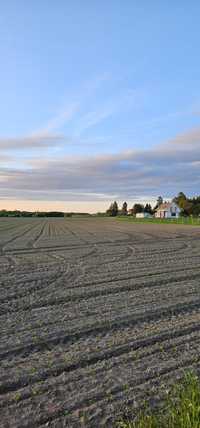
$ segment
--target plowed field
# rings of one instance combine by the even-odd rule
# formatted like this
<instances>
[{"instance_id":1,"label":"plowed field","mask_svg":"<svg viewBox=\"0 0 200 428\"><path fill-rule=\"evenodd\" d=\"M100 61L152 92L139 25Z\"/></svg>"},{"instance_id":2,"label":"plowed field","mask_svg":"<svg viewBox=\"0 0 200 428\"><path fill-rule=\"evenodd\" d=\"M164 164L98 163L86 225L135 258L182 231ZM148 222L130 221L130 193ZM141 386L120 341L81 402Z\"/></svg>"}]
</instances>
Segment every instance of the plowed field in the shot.
<instances>
[{"instance_id":1,"label":"plowed field","mask_svg":"<svg viewBox=\"0 0 200 428\"><path fill-rule=\"evenodd\" d=\"M10 219L0 219L0 427L10 428L63 427L112 427L126 407L137 409L143 401L154 395L158 401L162 396L163 390L180 375L182 370L191 367L198 368L200 360L200 228L188 226L174 225L139 224L120 222L115 219Z\"/></svg>"}]
</instances>

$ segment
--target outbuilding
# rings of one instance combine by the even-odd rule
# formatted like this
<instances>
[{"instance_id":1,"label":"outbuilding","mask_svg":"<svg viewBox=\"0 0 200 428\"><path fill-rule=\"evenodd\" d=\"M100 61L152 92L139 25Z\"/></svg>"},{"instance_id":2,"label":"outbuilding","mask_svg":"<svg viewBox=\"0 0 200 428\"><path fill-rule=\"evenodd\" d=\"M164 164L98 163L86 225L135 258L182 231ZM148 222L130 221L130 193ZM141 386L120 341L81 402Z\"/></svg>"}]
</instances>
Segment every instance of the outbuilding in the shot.
<instances>
[{"instance_id":1,"label":"outbuilding","mask_svg":"<svg viewBox=\"0 0 200 428\"><path fill-rule=\"evenodd\" d=\"M152 218L152 215L150 213L146 212L140 212L142 213L137 213L136 216L136 218Z\"/></svg>"}]
</instances>

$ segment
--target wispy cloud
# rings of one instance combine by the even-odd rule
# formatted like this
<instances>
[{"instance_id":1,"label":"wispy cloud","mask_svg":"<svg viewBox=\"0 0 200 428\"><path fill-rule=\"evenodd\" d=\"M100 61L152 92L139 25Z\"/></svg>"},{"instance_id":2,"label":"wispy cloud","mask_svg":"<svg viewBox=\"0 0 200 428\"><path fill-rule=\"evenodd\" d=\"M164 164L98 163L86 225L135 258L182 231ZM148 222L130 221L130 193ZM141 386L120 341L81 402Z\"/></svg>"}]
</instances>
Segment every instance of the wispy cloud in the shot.
<instances>
[{"instance_id":1,"label":"wispy cloud","mask_svg":"<svg viewBox=\"0 0 200 428\"><path fill-rule=\"evenodd\" d=\"M182 134L178 135L169 142L172 144L183 144L188 146L192 144L199 144L200 142L200 128L198 127L195 128Z\"/></svg>"},{"instance_id":2,"label":"wispy cloud","mask_svg":"<svg viewBox=\"0 0 200 428\"><path fill-rule=\"evenodd\" d=\"M89 96L97 91L100 86L110 78L110 74L105 72L100 75L86 82L85 83L82 88L78 94L73 94L67 102L67 103L52 119L47 122L45 126L38 131L39 134L48 134L53 131L57 130L61 128L74 118L74 117L80 109L82 104Z\"/></svg>"},{"instance_id":3,"label":"wispy cloud","mask_svg":"<svg viewBox=\"0 0 200 428\"><path fill-rule=\"evenodd\" d=\"M0 164L6 163L12 159L11 156L10 156L7 154L1 153L0 158Z\"/></svg>"},{"instance_id":4,"label":"wispy cloud","mask_svg":"<svg viewBox=\"0 0 200 428\"><path fill-rule=\"evenodd\" d=\"M53 146L64 139L64 136L57 134L39 134L38 132L38 134L21 137L15 138L0 138L0 151L15 150L28 149L46 147Z\"/></svg>"},{"instance_id":5,"label":"wispy cloud","mask_svg":"<svg viewBox=\"0 0 200 428\"><path fill-rule=\"evenodd\" d=\"M98 124L114 115L118 114L123 111L127 111L130 107L134 105L138 96L142 97L142 91L130 90L130 89L122 92L112 97L105 103L97 109L88 112L81 117L78 122L77 130L76 135L80 136L88 129Z\"/></svg>"},{"instance_id":6,"label":"wispy cloud","mask_svg":"<svg viewBox=\"0 0 200 428\"><path fill-rule=\"evenodd\" d=\"M77 112L80 106L80 102L74 102L66 108L62 110L55 115L52 119L48 121L44 127L40 129L36 132L32 133L32 136L37 136L37 135L41 136L43 135L45 136L50 134L51 132L59 129L73 118L75 113Z\"/></svg>"},{"instance_id":7,"label":"wispy cloud","mask_svg":"<svg viewBox=\"0 0 200 428\"><path fill-rule=\"evenodd\" d=\"M58 110L53 117L37 129L24 136L18 137L5 137L0 138L0 153L16 151L23 152L23 156L28 162L28 157L32 158L34 149L40 158L40 149L48 149L48 157L51 151L52 155L55 155L55 149L59 150L69 145L86 147L88 145L98 145L105 144L109 138L105 137L98 139L97 135L93 140L86 138L84 134L87 130L114 116L119 118L122 113L134 105L138 105L138 100L143 96L142 91L129 89L118 91L112 95L108 95L104 104L99 106L95 99L92 98L94 103L94 109L91 111L91 103L86 102L91 95L95 95L99 88L110 80L113 77L108 73L102 73L102 74L84 84L79 92L69 95L67 102L63 102L63 107ZM72 129L69 127L70 132L67 132L67 127L72 121Z\"/></svg>"},{"instance_id":8,"label":"wispy cloud","mask_svg":"<svg viewBox=\"0 0 200 428\"><path fill-rule=\"evenodd\" d=\"M56 146L63 143L71 143L75 142L76 136L68 137L61 131L63 127L67 125L71 120L75 118L85 100L89 96L97 91L100 86L110 78L109 73L102 73L102 74L85 83L78 94L74 94L69 98L67 102L63 102L63 107L56 112L50 120L49 120L42 126L36 130L32 131L29 135L13 138L8 137L0 138L0 151L13 150L20 150L39 149L43 147L47 148ZM98 117L91 117L91 121L99 121ZM78 124L80 122L76 119Z\"/></svg>"}]
</instances>

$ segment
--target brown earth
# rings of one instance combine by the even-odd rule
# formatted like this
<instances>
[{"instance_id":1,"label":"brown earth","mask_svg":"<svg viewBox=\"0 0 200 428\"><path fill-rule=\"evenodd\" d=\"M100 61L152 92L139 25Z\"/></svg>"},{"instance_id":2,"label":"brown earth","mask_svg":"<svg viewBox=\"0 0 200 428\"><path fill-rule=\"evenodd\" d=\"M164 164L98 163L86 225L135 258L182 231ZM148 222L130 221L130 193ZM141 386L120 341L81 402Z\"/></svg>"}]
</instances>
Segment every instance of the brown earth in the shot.
<instances>
[{"instance_id":1,"label":"brown earth","mask_svg":"<svg viewBox=\"0 0 200 428\"><path fill-rule=\"evenodd\" d=\"M183 370L193 366L198 369L200 358L200 228L188 226L127 223L112 219L18 219L0 219L0 428L67 427L80 428L112 427L126 407L135 413L153 394L158 402L170 383L180 376Z\"/></svg>"}]
</instances>

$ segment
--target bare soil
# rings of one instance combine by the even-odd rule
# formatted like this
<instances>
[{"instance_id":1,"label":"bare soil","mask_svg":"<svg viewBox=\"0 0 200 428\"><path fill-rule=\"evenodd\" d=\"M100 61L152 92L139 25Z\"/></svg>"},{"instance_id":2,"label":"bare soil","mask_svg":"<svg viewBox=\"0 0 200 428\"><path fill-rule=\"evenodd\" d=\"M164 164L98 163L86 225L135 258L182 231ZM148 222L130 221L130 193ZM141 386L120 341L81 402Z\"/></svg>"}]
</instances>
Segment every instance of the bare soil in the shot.
<instances>
[{"instance_id":1,"label":"bare soil","mask_svg":"<svg viewBox=\"0 0 200 428\"><path fill-rule=\"evenodd\" d=\"M113 427L126 408L133 413L154 395L158 404L164 392L174 380L180 376L183 370L193 367L198 370L200 359L200 228L188 226L127 223L112 219L18 219L0 219L0 427L7 428L65 427L80 428Z\"/></svg>"}]
</instances>

